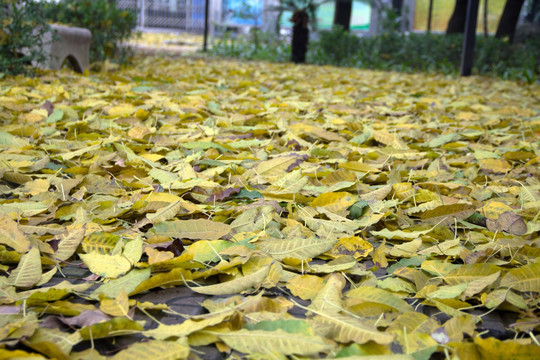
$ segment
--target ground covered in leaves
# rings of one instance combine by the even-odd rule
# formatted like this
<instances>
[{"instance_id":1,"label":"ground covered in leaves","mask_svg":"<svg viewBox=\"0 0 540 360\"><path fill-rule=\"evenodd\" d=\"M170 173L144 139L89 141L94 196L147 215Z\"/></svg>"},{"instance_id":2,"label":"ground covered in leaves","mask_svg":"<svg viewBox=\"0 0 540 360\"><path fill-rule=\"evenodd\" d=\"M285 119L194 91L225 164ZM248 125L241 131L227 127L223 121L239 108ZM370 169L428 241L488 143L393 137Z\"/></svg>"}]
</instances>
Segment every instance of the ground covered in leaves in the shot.
<instances>
[{"instance_id":1,"label":"ground covered in leaves","mask_svg":"<svg viewBox=\"0 0 540 360\"><path fill-rule=\"evenodd\" d=\"M540 87L480 78L456 79L446 77L375 72L339 68L193 59L140 58L134 68L104 70L86 77L68 71L40 73L36 78L4 77L0 82L0 359L30 356L56 358L175 359L220 357L269 359L354 358L415 359L539 359L540 223ZM157 296L165 291L175 291L201 301L198 316Z\"/></svg>"}]
</instances>

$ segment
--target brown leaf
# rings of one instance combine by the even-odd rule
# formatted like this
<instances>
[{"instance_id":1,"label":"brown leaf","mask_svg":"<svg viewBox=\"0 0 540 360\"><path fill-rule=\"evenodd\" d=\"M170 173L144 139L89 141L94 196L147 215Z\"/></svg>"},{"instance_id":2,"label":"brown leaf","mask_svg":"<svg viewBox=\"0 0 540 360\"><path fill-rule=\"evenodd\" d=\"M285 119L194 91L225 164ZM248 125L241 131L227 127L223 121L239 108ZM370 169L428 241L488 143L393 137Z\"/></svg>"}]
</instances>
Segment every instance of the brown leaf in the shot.
<instances>
[{"instance_id":1,"label":"brown leaf","mask_svg":"<svg viewBox=\"0 0 540 360\"><path fill-rule=\"evenodd\" d=\"M496 220L490 219L486 219L486 224L488 229L493 232L500 231L504 231L514 235L518 235L518 236L526 234L528 230L526 225L523 219L512 211L508 211L501 214Z\"/></svg>"}]
</instances>

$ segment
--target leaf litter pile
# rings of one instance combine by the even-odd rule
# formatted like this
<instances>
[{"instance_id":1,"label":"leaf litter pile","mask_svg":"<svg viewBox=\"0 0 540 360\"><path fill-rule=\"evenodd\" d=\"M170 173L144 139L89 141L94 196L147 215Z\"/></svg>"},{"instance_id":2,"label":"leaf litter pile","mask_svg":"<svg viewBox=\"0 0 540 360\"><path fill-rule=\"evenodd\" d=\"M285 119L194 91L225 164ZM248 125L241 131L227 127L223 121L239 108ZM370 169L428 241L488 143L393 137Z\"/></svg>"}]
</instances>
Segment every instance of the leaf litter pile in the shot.
<instances>
[{"instance_id":1,"label":"leaf litter pile","mask_svg":"<svg viewBox=\"0 0 540 360\"><path fill-rule=\"evenodd\" d=\"M81 76L67 71L41 73L37 78L9 77L0 80L0 359L31 357L70 359L208 358L211 354L234 358L283 359L337 358L426 359L539 359L540 223L540 87L482 78L459 79L309 66L193 59L142 58L136 67ZM198 313L157 296L167 291L201 300Z\"/></svg>"}]
</instances>

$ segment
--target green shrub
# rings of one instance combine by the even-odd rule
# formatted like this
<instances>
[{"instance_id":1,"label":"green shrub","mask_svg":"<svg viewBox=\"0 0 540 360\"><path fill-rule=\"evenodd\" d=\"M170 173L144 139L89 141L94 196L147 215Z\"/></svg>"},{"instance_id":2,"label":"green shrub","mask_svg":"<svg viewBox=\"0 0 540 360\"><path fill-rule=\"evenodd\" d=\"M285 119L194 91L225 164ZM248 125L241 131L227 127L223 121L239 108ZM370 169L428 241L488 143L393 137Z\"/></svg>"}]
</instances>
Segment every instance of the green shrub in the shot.
<instances>
[{"instance_id":1,"label":"green shrub","mask_svg":"<svg viewBox=\"0 0 540 360\"><path fill-rule=\"evenodd\" d=\"M320 31L320 40L313 45L313 41L310 47L311 58L315 63L322 64L330 64L346 66L347 65L351 65L348 60L358 55L358 50L360 46L361 39L357 36L346 31L342 27L338 26L333 31Z\"/></svg>"},{"instance_id":2,"label":"green shrub","mask_svg":"<svg viewBox=\"0 0 540 360\"><path fill-rule=\"evenodd\" d=\"M308 48L307 62L312 64L356 67L380 70L390 70L406 72L416 72L420 71L429 73L458 74L460 70L463 36L458 34L453 35L413 33L407 34L394 31L388 31L378 36L359 36L336 28L328 31L320 31L318 40L311 41ZM479 75L489 75L532 83L540 80L540 37L527 38L520 44L512 44L498 38L478 36L476 42L473 73ZM211 53L218 56L234 57L243 59L285 62L290 60L290 47L286 40L271 36L261 37L257 45L247 37L232 38L226 35L211 49Z\"/></svg>"},{"instance_id":3,"label":"green shrub","mask_svg":"<svg viewBox=\"0 0 540 360\"><path fill-rule=\"evenodd\" d=\"M0 73L9 74L30 74L34 70L30 66L32 62L38 63L45 60L45 56L42 51L43 34L51 30L43 18L41 11L41 5L30 0L4 0L0 2Z\"/></svg>"},{"instance_id":4,"label":"green shrub","mask_svg":"<svg viewBox=\"0 0 540 360\"><path fill-rule=\"evenodd\" d=\"M107 58L114 58L122 63L126 61L129 56L129 51L125 48L119 48L118 43L129 38L133 29L136 25L136 14L131 11L118 9L114 1L102 0L62 0L58 3L52 2L47 3L45 7L45 17L51 21L63 24L87 28L92 32L92 40L90 50L90 62L102 61Z\"/></svg>"},{"instance_id":5,"label":"green shrub","mask_svg":"<svg viewBox=\"0 0 540 360\"><path fill-rule=\"evenodd\" d=\"M215 56L241 58L247 60L264 60L280 62L285 62L290 60L290 44L281 40L276 36L271 34L259 33L257 37L257 41L253 41L254 36L233 36L229 33L225 33L223 37L210 49L210 53Z\"/></svg>"},{"instance_id":6,"label":"green shrub","mask_svg":"<svg viewBox=\"0 0 540 360\"><path fill-rule=\"evenodd\" d=\"M376 36L357 37L340 29L334 29L329 31L322 31L319 40L311 42L308 54L308 62L316 64L328 64L342 66L359 67L382 70L438 72L448 74L459 74L463 39L463 35L424 34L391 32ZM530 83L538 80L540 76L540 39L536 38L527 39L521 44L511 44L506 41L492 37L485 38L478 35L476 43L473 73L484 75L493 75L505 78L525 81Z\"/></svg>"}]
</instances>

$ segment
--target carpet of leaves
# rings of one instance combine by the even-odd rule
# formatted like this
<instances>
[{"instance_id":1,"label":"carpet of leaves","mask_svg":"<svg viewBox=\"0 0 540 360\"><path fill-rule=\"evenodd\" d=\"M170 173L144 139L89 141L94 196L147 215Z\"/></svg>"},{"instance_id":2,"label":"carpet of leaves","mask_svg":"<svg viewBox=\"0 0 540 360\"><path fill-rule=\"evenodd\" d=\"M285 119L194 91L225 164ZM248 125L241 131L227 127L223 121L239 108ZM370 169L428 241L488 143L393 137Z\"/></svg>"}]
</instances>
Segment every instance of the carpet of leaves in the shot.
<instances>
[{"instance_id":1,"label":"carpet of leaves","mask_svg":"<svg viewBox=\"0 0 540 360\"><path fill-rule=\"evenodd\" d=\"M28 357L66 359L206 358L200 346L212 346L230 358L283 359L339 358L348 359L426 359L437 357L460 359L540 359L539 333L540 251L540 87L483 78L454 79L450 77L363 71L354 69L201 59L144 58L137 59L136 66L80 76L67 70L40 73L36 78L4 77L0 83L0 359ZM140 300L140 296L173 286L206 298L202 315L184 317L165 303ZM99 339L134 339L131 344L100 355L93 342ZM507 314L511 321L496 335L482 325L493 314ZM164 313L177 317L176 323L164 324L157 319Z\"/></svg>"}]
</instances>

